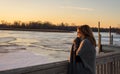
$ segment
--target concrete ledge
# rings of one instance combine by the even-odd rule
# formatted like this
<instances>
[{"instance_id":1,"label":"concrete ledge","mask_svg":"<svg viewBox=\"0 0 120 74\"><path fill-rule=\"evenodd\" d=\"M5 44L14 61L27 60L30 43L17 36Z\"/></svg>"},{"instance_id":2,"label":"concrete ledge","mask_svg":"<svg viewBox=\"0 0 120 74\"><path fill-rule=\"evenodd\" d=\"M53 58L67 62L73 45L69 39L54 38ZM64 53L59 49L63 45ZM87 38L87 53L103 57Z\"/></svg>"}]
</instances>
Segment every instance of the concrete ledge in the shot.
<instances>
[{"instance_id":1,"label":"concrete ledge","mask_svg":"<svg viewBox=\"0 0 120 74\"><path fill-rule=\"evenodd\" d=\"M0 74L67 74L67 70L68 64L67 60L65 61L63 61L51 63L40 65L26 67L22 68L12 69L13 70L0 71Z\"/></svg>"},{"instance_id":2,"label":"concrete ledge","mask_svg":"<svg viewBox=\"0 0 120 74\"><path fill-rule=\"evenodd\" d=\"M53 74L56 72L56 74L63 72L61 73L65 74L63 73L67 72L67 61L63 61L55 62L58 60L54 61L56 60L50 60L49 57L47 57L40 55L34 55L33 53L26 51L21 51L17 52L13 52L2 55L1 54L0 60L1 58L0 63L0 74L32 74L30 73L37 74L37 73L44 74L50 74L48 73L52 74L53 71Z\"/></svg>"}]
</instances>

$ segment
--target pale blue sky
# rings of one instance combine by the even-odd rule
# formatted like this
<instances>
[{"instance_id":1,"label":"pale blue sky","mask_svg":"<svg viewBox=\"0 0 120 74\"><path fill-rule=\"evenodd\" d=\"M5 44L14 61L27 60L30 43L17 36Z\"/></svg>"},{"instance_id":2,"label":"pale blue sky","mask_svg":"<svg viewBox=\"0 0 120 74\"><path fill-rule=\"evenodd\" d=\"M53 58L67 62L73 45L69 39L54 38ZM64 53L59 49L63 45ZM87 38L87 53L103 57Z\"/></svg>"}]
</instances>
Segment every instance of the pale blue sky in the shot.
<instances>
[{"instance_id":1,"label":"pale blue sky","mask_svg":"<svg viewBox=\"0 0 120 74\"><path fill-rule=\"evenodd\" d=\"M112 26L118 26L118 24L120 25L120 6L120 0L0 0L0 20L4 20L12 22L16 20L27 21L36 21L41 20L42 22L47 21L49 21L56 24L62 22L72 24L70 23L75 23L77 25L85 24L89 24L91 26L97 26L97 22L100 21L101 21L101 25L102 27L106 27L111 25Z\"/></svg>"}]
</instances>

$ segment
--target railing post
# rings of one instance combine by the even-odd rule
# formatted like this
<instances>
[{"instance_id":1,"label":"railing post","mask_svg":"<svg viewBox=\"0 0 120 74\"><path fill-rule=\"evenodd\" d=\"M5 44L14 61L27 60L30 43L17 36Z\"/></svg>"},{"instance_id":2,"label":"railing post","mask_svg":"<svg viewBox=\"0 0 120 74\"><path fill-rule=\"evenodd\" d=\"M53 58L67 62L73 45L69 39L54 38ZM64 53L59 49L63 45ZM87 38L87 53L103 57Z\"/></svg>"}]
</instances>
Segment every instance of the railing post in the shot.
<instances>
[{"instance_id":1,"label":"railing post","mask_svg":"<svg viewBox=\"0 0 120 74\"><path fill-rule=\"evenodd\" d=\"M99 54L102 50L101 45L101 40L100 27L100 22L98 22L98 46Z\"/></svg>"},{"instance_id":2,"label":"railing post","mask_svg":"<svg viewBox=\"0 0 120 74\"><path fill-rule=\"evenodd\" d=\"M111 25L109 28L109 45L113 45L113 35L111 35Z\"/></svg>"},{"instance_id":3,"label":"railing post","mask_svg":"<svg viewBox=\"0 0 120 74\"><path fill-rule=\"evenodd\" d=\"M113 35L111 35L111 43L113 46Z\"/></svg>"}]
</instances>

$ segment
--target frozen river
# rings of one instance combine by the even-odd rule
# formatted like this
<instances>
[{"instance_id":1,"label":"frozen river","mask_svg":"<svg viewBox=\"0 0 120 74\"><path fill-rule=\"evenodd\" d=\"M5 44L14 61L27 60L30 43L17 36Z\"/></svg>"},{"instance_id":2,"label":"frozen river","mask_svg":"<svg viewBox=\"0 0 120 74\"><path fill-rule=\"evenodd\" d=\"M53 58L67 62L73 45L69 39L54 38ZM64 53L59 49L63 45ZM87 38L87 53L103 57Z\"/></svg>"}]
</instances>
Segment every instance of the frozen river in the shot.
<instances>
[{"instance_id":1,"label":"frozen river","mask_svg":"<svg viewBox=\"0 0 120 74\"><path fill-rule=\"evenodd\" d=\"M36 55L40 55L45 56L52 59L58 60L62 60L66 59L69 55L69 52L71 48L71 43L72 45L73 40L76 36L76 32L72 33L66 33L50 32L41 32L25 31L2 31L1 29L0 34L0 58L2 54L3 55L4 55L8 53L24 50L26 50ZM109 44L109 34L104 32L101 33L102 37L102 44ZM118 35L114 33L111 34L114 36L114 45L116 45L120 46L120 35ZM96 41L98 40L98 36L97 32L94 32L94 35L96 39Z\"/></svg>"}]
</instances>

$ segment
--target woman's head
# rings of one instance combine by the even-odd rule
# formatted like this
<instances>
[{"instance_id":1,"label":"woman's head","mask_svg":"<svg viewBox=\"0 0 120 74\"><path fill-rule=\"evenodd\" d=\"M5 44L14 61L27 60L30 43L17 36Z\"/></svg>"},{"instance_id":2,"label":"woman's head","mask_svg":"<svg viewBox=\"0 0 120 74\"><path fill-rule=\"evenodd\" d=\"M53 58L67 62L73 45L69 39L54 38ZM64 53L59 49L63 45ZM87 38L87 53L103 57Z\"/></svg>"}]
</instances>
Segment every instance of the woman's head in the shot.
<instances>
[{"instance_id":1,"label":"woman's head","mask_svg":"<svg viewBox=\"0 0 120 74\"><path fill-rule=\"evenodd\" d=\"M91 42L92 44L96 46L96 42L91 29L88 25L81 25L83 26L79 26L77 29L77 33L78 37L80 37L84 39L84 38L88 38Z\"/></svg>"}]
</instances>

